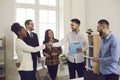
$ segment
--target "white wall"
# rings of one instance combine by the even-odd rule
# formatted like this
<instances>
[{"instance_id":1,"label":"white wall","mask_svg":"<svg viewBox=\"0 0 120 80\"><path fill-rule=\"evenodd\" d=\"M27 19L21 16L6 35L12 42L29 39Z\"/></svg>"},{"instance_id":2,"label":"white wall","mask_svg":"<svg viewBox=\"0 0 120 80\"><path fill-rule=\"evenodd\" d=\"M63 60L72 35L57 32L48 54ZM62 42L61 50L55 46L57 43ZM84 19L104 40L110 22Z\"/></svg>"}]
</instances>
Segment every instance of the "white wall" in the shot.
<instances>
[{"instance_id":1,"label":"white wall","mask_svg":"<svg viewBox=\"0 0 120 80\"><path fill-rule=\"evenodd\" d=\"M14 11L15 7L14 0L0 0L0 36L3 36L3 34L6 38L6 53L7 67L6 66L7 70L6 72L7 74L7 80L18 80L18 77L15 65L13 58L13 35L10 29L11 24L14 22L14 18L15 16L14 15L15 11L14 13L15 9Z\"/></svg>"},{"instance_id":2,"label":"white wall","mask_svg":"<svg viewBox=\"0 0 120 80\"><path fill-rule=\"evenodd\" d=\"M81 23L81 26L80 27L82 31L85 31L85 27L86 29L85 24L85 6L86 8L85 4L85 0L59 0L60 2L59 1L60 5L60 9L59 7L60 15L59 13L60 18L59 22L60 20L60 25L59 23L60 27L60 32L59 37L60 35L60 41L64 36L65 35L69 32L71 31L71 29L70 25L71 21L69 21L73 18L77 18L80 19ZM64 53L67 53L68 51L68 45L65 45L65 49Z\"/></svg>"},{"instance_id":3,"label":"white wall","mask_svg":"<svg viewBox=\"0 0 120 80\"><path fill-rule=\"evenodd\" d=\"M120 28L120 23L119 25L120 19L120 0L86 0L86 28L91 28L95 31L96 31L97 21L104 18L105 19L107 19L110 23L110 25L111 31L120 37L120 30L119 32Z\"/></svg>"},{"instance_id":4,"label":"white wall","mask_svg":"<svg viewBox=\"0 0 120 80\"><path fill-rule=\"evenodd\" d=\"M71 22L69 21L73 18L77 18L80 19L81 23L81 30L84 31L85 31L85 0L64 0L64 28L65 34L70 31L71 31L70 24Z\"/></svg>"},{"instance_id":5,"label":"white wall","mask_svg":"<svg viewBox=\"0 0 120 80\"><path fill-rule=\"evenodd\" d=\"M86 1L85 3L86 0L71 0L70 7L71 14L71 18L76 18L80 19L81 23L80 29L83 31L86 31L85 26L86 22L85 24L86 13L85 15L86 11L86 4L85 6Z\"/></svg>"}]
</instances>

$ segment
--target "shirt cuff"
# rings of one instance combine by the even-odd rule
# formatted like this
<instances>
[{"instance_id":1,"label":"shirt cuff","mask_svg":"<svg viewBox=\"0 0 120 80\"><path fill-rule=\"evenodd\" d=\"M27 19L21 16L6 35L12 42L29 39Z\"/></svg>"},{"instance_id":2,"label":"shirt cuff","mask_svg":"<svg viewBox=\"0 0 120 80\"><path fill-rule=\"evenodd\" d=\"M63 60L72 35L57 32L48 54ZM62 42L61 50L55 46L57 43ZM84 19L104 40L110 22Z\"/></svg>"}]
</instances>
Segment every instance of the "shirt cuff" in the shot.
<instances>
[{"instance_id":1,"label":"shirt cuff","mask_svg":"<svg viewBox=\"0 0 120 80\"><path fill-rule=\"evenodd\" d=\"M39 47L41 51L42 50L45 49L45 44L44 44Z\"/></svg>"},{"instance_id":2,"label":"shirt cuff","mask_svg":"<svg viewBox=\"0 0 120 80\"><path fill-rule=\"evenodd\" d=\"M16 63L20 63L20 59L17 59Z\"/></svg>"}]
</instances>

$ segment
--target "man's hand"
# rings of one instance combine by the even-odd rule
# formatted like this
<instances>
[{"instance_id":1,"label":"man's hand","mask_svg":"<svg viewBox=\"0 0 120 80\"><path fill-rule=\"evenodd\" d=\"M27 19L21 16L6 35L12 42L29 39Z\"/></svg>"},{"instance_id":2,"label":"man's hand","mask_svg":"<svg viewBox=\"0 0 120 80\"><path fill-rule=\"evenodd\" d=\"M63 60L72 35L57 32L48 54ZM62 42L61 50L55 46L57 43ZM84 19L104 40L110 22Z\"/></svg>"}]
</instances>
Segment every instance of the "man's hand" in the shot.
<instances>
[{"instance_id":1,"label":"man's hand","mask_svg":"<svg viewBox=\"0 0 120 80\"><path fill-rule=\"evenodd\" d=\"M41 58L38 58L38 63L41 63Z\"/></svg>"},{"instance_id":2,"label":"man's hand","mask_svg":"<svg viewBox=\"0 0 120 80\"><path fill-rule=\"evenodd\" d=\"M82 52L82 48L77 48L77 51Z\"/></svg>"},{"instance_id":3,"label":"man's hand","mask_svg":"<svg viewBox=\"0 0 120 80\"><path fill-rule=\"evenodd\" d=\"M56 56L58 54L54 52L50 55L52 56Z\"/></svg>"},{"instance_id":4,"label":"man's hand","mask_svg":"<svg viewBox=\"0 0 120 80\"><path fill-rule=\"evenodd\" d=\"M44 54L46 58L50 57L50 55L46 53L44 53Z\"/></svg>"},{"instance_id":5,"label":"man's hand","mask_svg":"<svg viewBox=\"0 0 120 80\"><path fill-rule=\"evenodd\" d=\"M20 63L16 63L16 67L20 67Z\"/></svg>"},{"instance_id":6,"label":"man's hand","mask_svg":"<svg viewBox=\"0 0 120 80\"><path fill-rule=\"evenodd\" d=\"M51 49L51 43L46 43L45 46L50 49Z\"/></svg>"},{"instance_id":7,"label":"man's hand","mask_svg":"<svg viewBox=\"0 0 120 80\"><path fill-rule=\"evenodd\" d=\"M50 44L49 43L45 43L46 48L47 47L50 47Z\"/></svg>"},{"instance_id":8,"label":"man's hand","mask_svg":"<svg viewBox=\"0 0 120 80\"><path fill-rule=\"evenodd\" d=\"M95 62L99 62L99 59L98 58L94 58L93 61Z\"/></svg>"}]
</instances>

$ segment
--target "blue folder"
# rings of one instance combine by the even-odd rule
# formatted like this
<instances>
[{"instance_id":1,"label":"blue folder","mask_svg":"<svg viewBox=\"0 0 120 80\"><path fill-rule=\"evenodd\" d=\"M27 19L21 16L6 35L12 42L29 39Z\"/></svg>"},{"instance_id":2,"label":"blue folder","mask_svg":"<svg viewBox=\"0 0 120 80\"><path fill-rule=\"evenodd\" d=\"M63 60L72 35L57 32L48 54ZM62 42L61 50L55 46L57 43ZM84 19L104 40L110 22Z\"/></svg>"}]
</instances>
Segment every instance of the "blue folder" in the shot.
<instances>
[{"instance_id":1,"label":"blue folder","mask_svg":"<svg viewBox=\"0 0 120 80\"><path fill-rule=\"evenodd\" d=\"M82 43L78 42L79 43L74 43L70 44L70 45L69 53L72 54L76 54L80 52L76 50L78 49L76 48L82 48Z\"/></svg>"}]
</instances>

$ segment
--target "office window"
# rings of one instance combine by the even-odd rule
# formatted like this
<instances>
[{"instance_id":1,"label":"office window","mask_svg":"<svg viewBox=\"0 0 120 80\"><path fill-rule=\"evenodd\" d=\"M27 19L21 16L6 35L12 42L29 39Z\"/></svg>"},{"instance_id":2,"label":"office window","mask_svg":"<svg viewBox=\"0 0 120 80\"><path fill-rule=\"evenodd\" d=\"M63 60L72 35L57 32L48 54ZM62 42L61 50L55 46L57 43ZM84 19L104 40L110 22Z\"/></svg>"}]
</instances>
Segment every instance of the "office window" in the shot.
<instances>
[{"instance_id":1,"label":"office window","mask_svg":"<svg viewBox=\"0 0 120 80\"><path fill-rule=\"evenodd\" d=\"M16 11L16 21L21 23L22 26L24 26L24 21L27 19L32 19L34 22L35 18L35 13L34 9L28 8L17 8Z\"/></svg>"},{"instance_id":2,"label":"office window","mask_svg":"<svg viewBox=\"0 0 120 80\"><path fill-rule=\"evenodd\" d=\"M39 41L41 45L43 43L44 35L46 30L49 29L53 30L55 37L59 36L57 35L58 33L57 34L58 24L57 26L58 22L58 0L16 0L16 21L20 23L23 27L24 25L24 23L26 19L32 19L34 22L35 26L35 30L39 37Z\"/></svg>"},{"instance_id":3,"label":"office window","mask_svg":"<svg viewBox=\"0 0 120 80\"><path fill-rule=\"evenodd\" d=\"M17 3L29 4L35 4L35 0L17 0Z\"/></svg>"},{"instance_id":4,"label":"office window","mask_svg":"<svg viewBox=\"0 0 120 80\"><path fill-rule=\"evenodd\" d=\"M47 5L52 6L56 6L56 0L39 0L39 4L42 5L46 5L49 6Z\"/></svg>"},{"instance_id":5,"label":"office window","mask_svg":"<svg viewBox=\"0 0 120 80\"><path fill-rule=\"evenodd\" d=\"M40 37L43 41L44 37L44 34L46 29L50 29L53 30L55 38L56 36L56 11L54 10L49 10L41 9L39 12L39 16L40 14L39 19L39 28L40 34L39 32L40 36ZM40 43L42 43L41 40Z\"/></svg>"}]
</instances>

